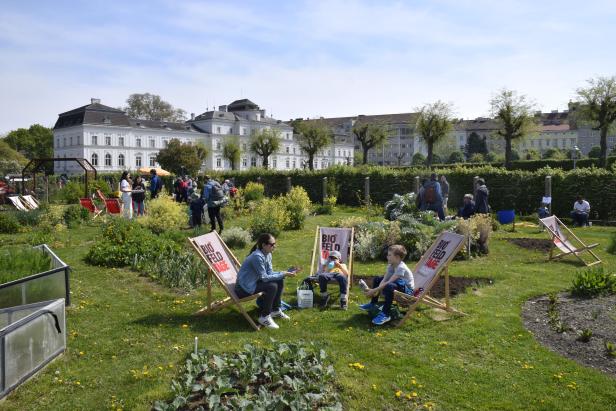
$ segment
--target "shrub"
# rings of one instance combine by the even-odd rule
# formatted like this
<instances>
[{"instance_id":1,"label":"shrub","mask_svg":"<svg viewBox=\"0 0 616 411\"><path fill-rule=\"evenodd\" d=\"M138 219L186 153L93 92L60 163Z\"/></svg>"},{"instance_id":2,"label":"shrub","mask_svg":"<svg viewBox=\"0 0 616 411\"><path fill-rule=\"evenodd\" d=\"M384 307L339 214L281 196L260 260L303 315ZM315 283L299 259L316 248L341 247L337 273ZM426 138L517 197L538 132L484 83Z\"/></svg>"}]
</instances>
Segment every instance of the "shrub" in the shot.
<instances>
[{"instance_id":1,"label":"shrub","mask_svg":"<svg viewBox=\"0 0 616 411\"><path fill-rule=\"evenodd\" d=\"M259 183L252 182L248 182L248 183L243 190L243 196L246 202L253 201L258 201L264 198L264 185Z\"/></svg>"},{"instance_id":2,"label":"shrub","mask_svg":"<svg viewBox=\"0 0 616 411\"><path fill-rule=\"evenodd\" d=\"M65 209L64 214L64 221L67 227L72 228L76 227L83 221L87 220L89 217L89 211L83 207L79 205L71 205Z\"/></svg>"},{"instance_id":3,"label":"shrub","mask_svg":"<svg viewBox=\"0 0 616 411\"><path fill-rule=\"evenodd\" d=\"M398 222L391 222L385 221L383 222L370 222L358 225L355 234L354 255L361 261L367 261L379 258L385 258L387 247L400 241L401 237L400 227Z\"/></svg>"},{"instance_id":4,"label":"shrub","mask_svg":"<svg viewBox=\"0 0 616 411\"><path fill-rule=\"evenodd\" d=\"M342 218L332 221L330 225L333 227L339 227L356 228L360 225L368 222L367 218L362 216L354 216Z\"/></svg>"},{"instance_id":5,"label":"shrub","mask_svg":"<svg viewBox=\"0 0 616 411\"><path fill-rule=\"evenodd\" d=\"M333 366L326 363L326 352L304 342L292 343L284 343L273 341L271 348L245 344L243 351L213 355L205 351L190 355L180 377L171 384L174 396L170 402L156 401L152 409L159 411L211 409L298 410L315 410L319 409L342 410L337 383Z\"/></svg>"},{"instance_id":6,"label":"shrub","mask_svg":"<svg viewBox=\"0 0 616 411\"><path fill-rule=\"evenodd\" d=\"M170 196L161 195L155 199L148 202L148 206L147 215L137 219L138 222L149 229L154 233L159 234L165 231L179 229L187 225L187 218L186 208L174 201Z\"/></svg>"},{"instance_id":7,"label":"shrub","mask_svg":"<svg viewBox=\"0 0 616 411\"><path fill-rule=\"evenodd\" d=\"M602 267L591 267L577 272L575 277L572 281L572 287L571 291L572 295L580 297L592 297L616 293L616 275L608 272Z\"/></svg>"},{"instance_id":8,"label":"shrub","mask_svg":"<svg viewBox=\"0 0 616 411\"><path fill-rule=\"evenodd\" d=\"M283 203L275 199L265 199L258 203L251 215L251 218L249 222L249 230L253 238L256 239L261 233L270 233L275 236L276 236L288 225L290 220L289 215Z\"/></svg>"},{"instance_id":9,"label":"shrub","mask_svg":"<svg viewBox=\"0 0 616 411\"><path fill-rule=\"evenodd\" d=\"M78 204L81 197L83 197L85 190L85 185L79 182L73 181L68 181L66 184L59 192L60 199L69 204Z\"/></svg>"},{"instance_id":10,"label":"shrub","mask_svg":"<svg viewBox=\"0 0 616 411\"><path fill-rule=\"evenodd\" d=\"M298 186L292 188L290 192L280 200L282 201L289 215L289 222L285 228L295 230L303 228L306 217L310 211L311 207L311 203L307 193L302 187L296 187Z\"/></svg>"},{"instance_id":11,"label":"shrub","mask_svg":"<svg viewBox=\"0 0 616 411\"><path fill-rule=\"evenodd\" d=\"M471 255L486 254L489 250L489 239L491 235L493 227L493 224L491 216L483 214L477 214L466 220L461 219L455 220L456 224L454 229L457 233L465 236L467 242L470 237L471 248ZM466 247L461 250L462 254L468 253Z\"/></svg>"},{"instance_id":12,"label":"shrub","mask_svg":"<svg viewBox=\"0 0 616 411\"><path fill-rule=\"evenodd\" d=\"M207 284L208 268L193 252L172 251L157 258L143 256L137 260L135 267L156 281L168 287L184 289L188 291Z\"/></svg>"},{"instance_id":13,"label":"shrub","mask_svg":"<svg viewBox=\"0 0 616 411\"><path fill-rule=\"evenodd\" d=\"M20 228L20 224L18 220L14 214L10 212L0 212L0 233L13 234L19 232Z\"/></svg>"},{"instance_id":14,"label":"shrub","mask_svg":"<svg viewBox=\"0 0 616 411\"><path fill-rule=\"evenodd\" d=\"M240 227L232 227L224 230L221 236L223 240L229 247L234 248L242 248L251 242L251 236L250 232Z\"/></svg>"},{"instance_id":15,"label":"shrub","mask_svg":"<svg viewBox=\"0 0 616 411\"><path fill-rule=\"evenodd\" d=\"M418 212L416 204L416 194L411 192L403 195L395 194L391 200L385 203L385 218L389 220L396 220L400 215L405 214L414 214Z\"/></svg>"},{"instance_id":16,"label":"shrub","mask_svg":"<svg viewBox=\"0 0 616 411\"><path fill-rule=\"evenodd\" d=\"M40 208L34 210L28 211L16 211L15 216L19 222L23 226L28 226L33 227L38 225L41 219L42 214L44 213L44 209Z\"/></svg>"}]
</instances>

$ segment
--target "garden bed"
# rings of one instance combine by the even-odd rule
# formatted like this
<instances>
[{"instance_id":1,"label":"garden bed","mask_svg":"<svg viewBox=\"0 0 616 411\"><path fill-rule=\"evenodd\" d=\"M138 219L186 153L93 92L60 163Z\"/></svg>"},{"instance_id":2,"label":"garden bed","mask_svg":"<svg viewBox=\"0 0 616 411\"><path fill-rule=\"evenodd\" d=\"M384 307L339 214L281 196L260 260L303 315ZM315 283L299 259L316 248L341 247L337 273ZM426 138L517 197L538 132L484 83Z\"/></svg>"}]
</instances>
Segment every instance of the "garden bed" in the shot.
<instances>
[{"instance_id":1,"label":"garden bed","mask_svg":"<svg viewBox=\"0 0 616 411\"><path fill-rule=\"evenodd\" d=\"M526 327L541 344L558 353L581 364L597 369L616 377L616 358L608 355L605 345L606 342L616 343L616 295L586 299L571 297L569 293L558 294L557 310L564 332L559 332L551 325L548 313L550 298L546 296L539 297L528 301L524 304L522 316ZM588 329L592 334L587 342L582 341L580 334Z\"/></svg>"},{"instance_id":2,"label":"garden bed","mask_svg":"<svg viewBox=\"0 0 616 411\"><path fill-rule=\"evenodd\" d=\"M450 296L452 297L465 292L468 287L472 287L474 290L485 285L493 285L493 280L489 278L473 278L449 276L449 284ZM445 298L445 281L444 276L440 276L438 280L430 291L430 296L437 298ZM371 287L374 276L353 275L353 280L355 283L361 279L363 279Z\"/></svg>"},{"instance_id":3,"label":"garden bed","mask_svg":"<svg viewBox=\"0 0 616 411\"><path fill-rule=\"evenodd\" d=\"M552 241L548 239L523 238L522 238L510 238L506 240L518 246L529 250L542 252L545 253L549 252L553 245Z\"/></svg>"}]
</instances>

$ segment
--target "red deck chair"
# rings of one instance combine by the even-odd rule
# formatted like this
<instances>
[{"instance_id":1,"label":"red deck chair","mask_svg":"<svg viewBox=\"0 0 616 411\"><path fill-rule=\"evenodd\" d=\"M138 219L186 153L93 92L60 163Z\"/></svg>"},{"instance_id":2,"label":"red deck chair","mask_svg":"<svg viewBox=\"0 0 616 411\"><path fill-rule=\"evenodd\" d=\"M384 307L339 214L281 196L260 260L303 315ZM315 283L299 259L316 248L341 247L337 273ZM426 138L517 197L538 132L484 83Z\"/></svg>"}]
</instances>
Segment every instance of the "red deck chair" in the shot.
<instances>
[{"instance_id":1,"label":"red deck chair","mask_svg":"<svg viewBox=\"0 0 616 411\"><path fill-rule=\"evenodd\" d=\"M94 214L94 215L93 219L97 218L104 210L98 209L98 208L95 204L91 198L80 198L80 202L81 206L87 209L92 213Z\"/></svg>"},{"instance_id":2,"label":"red deck chair","mask_svg":"<svg viewBox=\"0 0 616 411\"><path fill-rule=\"evenodd\" d=\"M96 192L97 197L103 202L105 202L107 201L107 197L104 195L100 189L97 189Z\"/></svg>"},{"instance_id":3,"label":"red deck chair","mask_svg":"<svg viewBox=\"0 0 616 411\"><path fill-rule=\"evenodd\" d=\"M105 203L106 210L108 214L121 214L121 206L119 200L114 198L106 198L105 201L104 199Z\"/></svg>"}]
</instances>

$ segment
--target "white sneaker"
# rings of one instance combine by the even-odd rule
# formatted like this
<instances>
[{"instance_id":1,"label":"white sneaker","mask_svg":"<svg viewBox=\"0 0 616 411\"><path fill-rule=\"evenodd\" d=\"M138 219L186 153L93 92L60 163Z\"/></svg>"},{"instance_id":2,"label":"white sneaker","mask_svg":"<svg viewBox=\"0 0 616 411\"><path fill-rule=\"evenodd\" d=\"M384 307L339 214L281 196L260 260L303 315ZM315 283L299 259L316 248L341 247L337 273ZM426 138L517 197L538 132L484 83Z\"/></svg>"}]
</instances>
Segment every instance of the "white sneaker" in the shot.
<instances>
[{"instance_id":1,"label":"white sneaker","mask_svg":"<svg viewBox=\"0 0 616 411\"><path fill-rule=\"evenodd\" d=\"M274 321L271 316L272 315L269 315L265 317L259 317L258 320L259 323L267 328L276 329L280 328L279 327Z\"/></svg>"},{"instance_id":2,"label":"white sneaker","mask_svg":"<svg viewBox=\"0 0 616 411\"><path fill-rule=\"evenodd\" d=\"M290 320L290 317L282 310L272 311L271 316L273 318L280 318L284 320Z\"/></svg>"}]
</instances>

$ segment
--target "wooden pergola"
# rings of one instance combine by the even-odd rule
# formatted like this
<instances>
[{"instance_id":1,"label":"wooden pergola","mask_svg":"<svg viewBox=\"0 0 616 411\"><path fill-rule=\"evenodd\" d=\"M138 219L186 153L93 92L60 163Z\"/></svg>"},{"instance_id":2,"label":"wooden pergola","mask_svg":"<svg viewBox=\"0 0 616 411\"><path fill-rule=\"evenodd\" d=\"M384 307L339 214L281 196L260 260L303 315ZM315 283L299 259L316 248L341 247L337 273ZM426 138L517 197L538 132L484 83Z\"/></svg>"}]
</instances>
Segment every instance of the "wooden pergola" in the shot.
<instances>
[{"instance_id":1,"label":"wooden pergola","mask_svg":"<svg viewBox=\"0 0 616 411\"><path fill-rule=\"evenodd\" d=\"M33 191L36 191L36 175L47 162L60 162L73 161L78 163L84 171L85 175L85 189L84 198L89 196L88 184L89 180L89 176L93 176L93 180L97 178L97 170L87 159L81 158L38 158L30 161L22 170L22 192L25 193L25 175L31 175L33 179Z\"/></svg>"}]
</instances>

